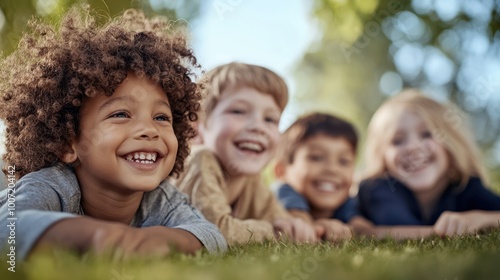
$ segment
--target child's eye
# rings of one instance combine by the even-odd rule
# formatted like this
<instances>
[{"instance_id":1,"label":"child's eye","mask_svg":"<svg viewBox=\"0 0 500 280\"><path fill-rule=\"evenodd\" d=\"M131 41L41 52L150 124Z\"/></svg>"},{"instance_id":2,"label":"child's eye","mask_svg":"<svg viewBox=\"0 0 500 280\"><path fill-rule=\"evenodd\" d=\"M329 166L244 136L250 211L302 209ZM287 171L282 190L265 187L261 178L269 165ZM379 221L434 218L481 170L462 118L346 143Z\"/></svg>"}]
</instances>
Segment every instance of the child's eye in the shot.
<instances>
[{"instance_id":1,"label":"child's eye","mask_svg":"<svg viewBox=\"0 0 500 280\"><path fill-rule=\"evenodd\" d=\"M113 113L108 117L113 118L128 118L129 116L126 112L122 111L121 111Z\"/></svg>"},{"instance_id":2,"label":"child's eye","mask_svg":"<svg viewBox=\"0 0 500 280\"><path fill-rule=\"evenodd\" d=\"M309 155L308 154L307 159L314 162L319 162L324 160L324 156L320 155L316 155L312 154L313 155Z\"/></svg>"},{"instance_id":3,"label":"child's eye","mask_svg":"<svg viewBox=\"0 0 500 280\"><path fill-rule=\"evenodd\" d=\"M340 160L339 158L339 164L342 166L350 166L352 162L350 159L345 158L341 158Z\"/></svg>"},{"instance_id":4,"label":"child's eye","mask_svg":"<svg viewBox=\"0 0 500 280\"><path fill-rule=\"evenodd\" d=\"M402 145L404 141L404 140L400 138L396 138L391 141L392 145L397 146Z\"/></svg>"},{"instance_id":5,"label":"child's eye","mask_svg":"<svg viewBox=\"0 0 500 280\"><path fill-rule=\"evenodd\" d=\"M432 133L429 131L425 131L421 133L421 137L424 138L432 138Z\"/></svg>"},{"instance_id":6,"label":"child's eye","mask_svg":"<svg viewBox=\"0 0 500 280\"><path fill-rule=\"evenodd\" d=\"M265 121L269 123L278 124L278 122L279 122L277 118L271 117L267 117L266 116Z\"/></svg>"},{"instance_id":7,"label":"child's eye","mask_svg":"<svg viewBox=\"0 0 500 280\"><path fill-rule=\"evenodd\" d=\"M164 121L171 122L172 118L166 115L159 115L155 117L154 116L154 120L160 121Z\"/></svg>"},{"instance_id":8,"label":"child's eye","mask_svg":"<svg viewBox=\"0 0 500 280\"><path fill-rule=\"evenodd\" d=\"M245 114L245 111L240 109L231 109L229 112L229 113L234 114Z\"/></svg>"}]
</instances>

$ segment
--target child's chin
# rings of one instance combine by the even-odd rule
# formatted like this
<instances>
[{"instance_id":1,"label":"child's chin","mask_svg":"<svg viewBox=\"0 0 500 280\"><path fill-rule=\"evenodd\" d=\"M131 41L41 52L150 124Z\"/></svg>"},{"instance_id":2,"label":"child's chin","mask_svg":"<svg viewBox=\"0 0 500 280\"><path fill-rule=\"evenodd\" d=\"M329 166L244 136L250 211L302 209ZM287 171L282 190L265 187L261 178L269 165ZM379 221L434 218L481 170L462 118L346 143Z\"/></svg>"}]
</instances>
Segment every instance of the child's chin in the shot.
<instances>
[{"instance_id":1,"label":"child's chin","mask_svg":"<svg viewBox=\"0 0 500 280\"><path fill-rule=\"evenodd\" d=\"M428 180L413 180L411 181L407 181L406 184L409 189L415 192L427 191L433 189L435 186L437 184Z\"/></svg>"},{"instance_id":2,"label":"child's chin","mask_svg":"<svg viewBox=\"0 0 500 280\"><path fill-rule=\"evenodd\" d=\"M141 192L146 192L154 190L154 189L160 185L161 181L153 180L152 181L146 182L137 182L137 184L129 184L129 189L134 191Z\"/></svg>"}]
</instances>

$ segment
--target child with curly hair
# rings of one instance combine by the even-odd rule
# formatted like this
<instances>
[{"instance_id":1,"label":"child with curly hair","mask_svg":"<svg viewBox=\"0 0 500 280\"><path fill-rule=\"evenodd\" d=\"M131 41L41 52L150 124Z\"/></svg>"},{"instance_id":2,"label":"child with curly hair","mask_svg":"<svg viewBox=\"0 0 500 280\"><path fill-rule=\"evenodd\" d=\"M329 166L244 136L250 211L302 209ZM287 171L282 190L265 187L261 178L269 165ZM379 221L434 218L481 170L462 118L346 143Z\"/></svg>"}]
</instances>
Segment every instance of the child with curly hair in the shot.
<instances>
[{"instance_id":1,"label":"child with curly hair","mask_svg":"<svg viewBox=\"0 0 500 280\"><path fill-rule=\"evenodd\" d=\"M168 176L182 172L184 160L189 153L188 140L194 136L191 123L197 119L201 87L192 81L192 76L199 66L182 33L172 30L166 18L158 17L147 19L141 11L128 10L121 16L102 26L98 25L87 6L78 6L71 9L64 17L58 29L54 29L41 22L30 22L30 32L24 36L17 50L1 62L0 87L0 116L7 125L6 165L15 166L15 173L20 179L15 186L2 192L0 196L1 244L7 244L7 196L15 196L16 238L17 254L22 258L39 249L56 246L81 251L110 251L120 257L133 255L165 255L174 249L191 254L204 246L210 252L225 251L226 242L218 229L187 203L186 197L166 181Z\"/></svg>"},{"instance_id":2,"label":"child with curly hair","mask_svg":"<svg viewBox=\"0 0 500 280\"><path fill-rule=\"evenodd\" d=\"M199 140L203 144L193 149L185 171L175 183L184 192L190 196L191 201L208 219L220 228L229 245L241 244L271 240L285 236L295 241L315 241L316 237L312 226L288 214L268 187L264 183L260 174L274 155L279 142L278 124L288 99L288 89L283 79L269 69L256 65L235 62L219 66L207 73L207 92L203 103L202 116L198 124Z\"/></svg>"},{"instance_id":3,"label":"child with curly hair","mask_svg":"<svg viewBox=\"0 0 500 280\"><path fill-rule=\"evenodd\" d=\"M500 218L500 197L487 188L484 168L480 160L478 149L471 136L473 135L467 128L465 119L458 109L438 102L422 94L419 90L408 89L387 101L377 110L369 124L365 158L366 166L358 194L361 213L375 225L368 231L379 237L392 236L396 238L417 238L433 234L450 236L472 233L485 229L499 226Z\"/></svg>"}]
</instances>

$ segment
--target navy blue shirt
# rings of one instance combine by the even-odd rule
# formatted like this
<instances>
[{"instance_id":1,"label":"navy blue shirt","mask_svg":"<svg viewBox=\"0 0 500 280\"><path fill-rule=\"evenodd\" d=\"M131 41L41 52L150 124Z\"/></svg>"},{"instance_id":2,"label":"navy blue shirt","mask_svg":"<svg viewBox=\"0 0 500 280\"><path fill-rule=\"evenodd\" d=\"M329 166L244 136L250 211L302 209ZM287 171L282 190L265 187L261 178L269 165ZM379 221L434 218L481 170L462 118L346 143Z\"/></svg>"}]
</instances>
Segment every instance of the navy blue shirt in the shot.
<instances>
[{"instance_id":1,"label":"navy blue shirt","mask_svg":"<svg viewBox=\"0 0 500 280\"><path fill-rule=\"evenodd\" d=\"M360 184L358 195L360 211L363 216L370 220L376 225L433 225L444 211L449 211L460 212L472 210L479 210L496 211L500 210L500 197L484 187L480 179L476 177L471 177L465 188L461 187L457 184L450 184L439 199L429 219L424 219L417 200L411 191L402 183L391 177L381 178L366 180Z\"/></svg>"},{"instance_id":2,"label":"navy blue shirt","mask_svg":"<svg viewBox=\"0 0 500 280\"><path fill-rule=\"evenodd\" d=\"M279 200L284 206L288 210L294 209L309 212L311 211L309 204L305 197L295 191L291 186L287 184L282 184L277 191L277 195ZM356 199L349 198L336 210L331 218L340 220L345 223L349 222L350 219L359 214Z\"/></svg>"}]
</instances>

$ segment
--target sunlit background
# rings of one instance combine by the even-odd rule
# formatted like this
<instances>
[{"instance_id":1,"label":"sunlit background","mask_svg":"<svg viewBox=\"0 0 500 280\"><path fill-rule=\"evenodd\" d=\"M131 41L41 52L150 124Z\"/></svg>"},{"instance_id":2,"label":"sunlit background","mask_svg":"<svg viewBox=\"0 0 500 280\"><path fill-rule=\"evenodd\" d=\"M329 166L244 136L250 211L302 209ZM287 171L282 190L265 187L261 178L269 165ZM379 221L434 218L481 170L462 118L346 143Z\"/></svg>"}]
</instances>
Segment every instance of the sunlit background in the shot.
<instances>
[{"instance_id":1,"label":"sunlit background","mask_svg":"<svg viewBox=\"0 0 500 280\"><path fill-rule=\"evenodd\" d=\"M273 1L257 0L139 0L132 1L110 0L87 1L102 14L112 16L129 7L143 8L148 14L165 14L190 29L192 46L202 66L208 70L220 64L237 61L263 65L282 75L290 87L291 101L283 116L281 128L286 128L298 115L314 110L336 114L355 123L364 141L366 126L371 116L384 99L395 94L405 87L422 87L429 96L441 101L452 100L469 115L475 138L483 148L485 164L490 168L494 186L499 189L500 177L500 0L416 0L412 1L358 0ZM14 49L27 20L33 15L45 16L54 23L75 0L0 0L0 47L6 56Z\"/></svg>"}]
</instances>

